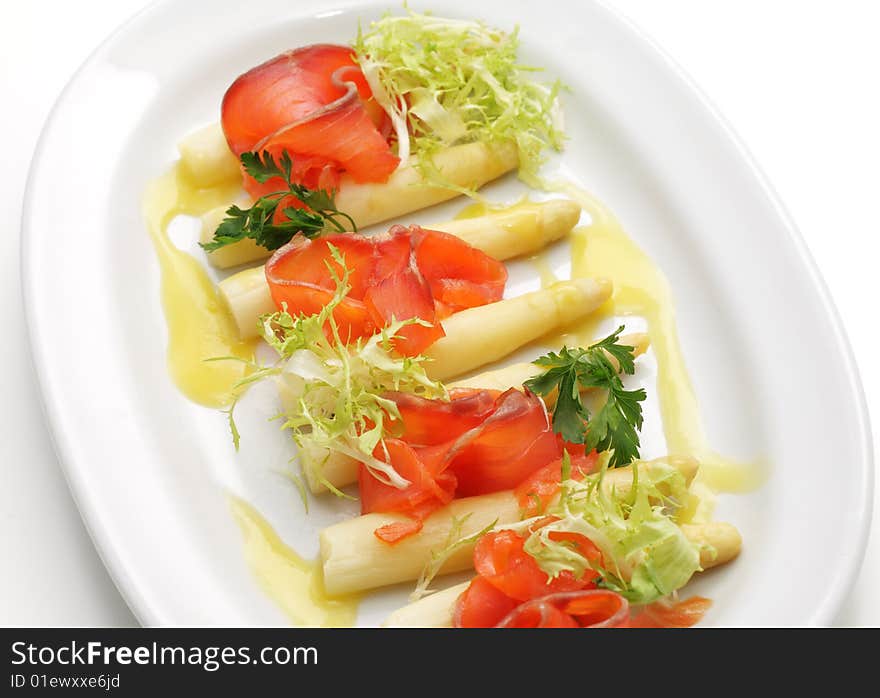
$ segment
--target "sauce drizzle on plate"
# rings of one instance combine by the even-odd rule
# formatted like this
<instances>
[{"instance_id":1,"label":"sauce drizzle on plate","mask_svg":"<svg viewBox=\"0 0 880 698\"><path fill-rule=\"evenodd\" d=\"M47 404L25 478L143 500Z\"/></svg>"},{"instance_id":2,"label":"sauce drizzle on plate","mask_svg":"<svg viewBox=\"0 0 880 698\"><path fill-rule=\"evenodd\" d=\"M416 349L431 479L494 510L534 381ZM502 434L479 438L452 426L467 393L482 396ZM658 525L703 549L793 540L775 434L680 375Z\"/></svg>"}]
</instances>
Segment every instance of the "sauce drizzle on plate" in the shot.
<instances>
[{"instance_id":1,"label":"sauce drizzle on plate","mask_svg":"<svg viewBox=\"0 0 880 698\"><path fill-rule=\"evenodd\" d=\"M245 557L252 572L266 594L282 609L292 622L298 625L325 627L348 627L354 625L359 598L355 596L330 598L324 592L320 566L317 562L304 560L280 539L269 523L249 504L237 497L230 497L229 502L232 513L242 532Z\"/></svg>"},{"instance_id":2,"label":"sauce drizzle on plate","mask_svg":"<svg viewBox=\"0 0 880 698\"><path fill-rule=\"evenodd\" d=\"M668 454L695 456L701 465L698 481L715 491L730 492L750 491L760 485L763 475L757 464L735 462L718 454L709 447L697 398L694 392L679 342L675 319L675 308L671 288L664 274L648 255L629 237L616 217L604 204L588 193L569 184L565 189L566 193L579 202L591 218L591 223L572 231L572 277L608 277L615 287L612 297L575 332L580 343L593 341L599 323L608 317L633 315L645 318L651 349L657 361L657 392Z\"/></svg>"},{"instance_id":3,"label":"sauce drizzle on plate","mask_svg":"<svg viewBox=\"0 0 880 698\"><path fill-rule=\"evenodd\" d=\"M192 401L210 407L222 407L231 403L235 396L235 384L247 375L249 361L253 360L256 341L240 341L236 326L227 309L218 296L216 287L199 261L174 245L167 232L169 222L179 214L197 216L232 199L240 187L240 180L204 189L195 187L178 164L171 170L148 185L144 201L144 210L148 228L159 262L161 273L161 297L168 330L167 360L170 376L181 392ZM239 360L207 361L219 357L234 357Z\"/></svg>"}]
</instances>

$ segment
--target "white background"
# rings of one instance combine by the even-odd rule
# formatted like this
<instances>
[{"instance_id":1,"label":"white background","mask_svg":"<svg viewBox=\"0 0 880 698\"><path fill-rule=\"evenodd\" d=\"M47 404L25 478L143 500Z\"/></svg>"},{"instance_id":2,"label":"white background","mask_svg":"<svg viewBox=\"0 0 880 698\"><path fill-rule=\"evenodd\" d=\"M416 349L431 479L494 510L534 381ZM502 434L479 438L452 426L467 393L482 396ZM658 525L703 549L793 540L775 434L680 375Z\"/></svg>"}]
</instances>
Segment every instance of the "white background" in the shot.
<instances>
[{"instance_id":1,"label":"white background","mask_svg":"<svg viewBox=\"0 0 880 698\"><path fill-rule=\"evenodd\" d=\"M880 92L877 88L880 63L880 4L869 0L607 0L648 33L695 79L740 135L770 179L806 239L830 289L852 343L874 421L874 442L880 444L880 363L874 357L880 338L877 307L880 295ZM130 625L136 622L113 585L91 543L70 496L44 424L30 360L21 305L19 263L19 220L27 170L42 124L58 94L78 66L107 34L145 4L144 0L96 0L25 2L0 2L0 134L3 146L0 164L0 314L0 568L0 625ZM843 625L880 625L880 501L875 493L874 530L860 577L836 623ZM816 565L823 565L823 551L816 550ZM782 593L778 588L755 593Z\"/></svg>"}]
</instances>

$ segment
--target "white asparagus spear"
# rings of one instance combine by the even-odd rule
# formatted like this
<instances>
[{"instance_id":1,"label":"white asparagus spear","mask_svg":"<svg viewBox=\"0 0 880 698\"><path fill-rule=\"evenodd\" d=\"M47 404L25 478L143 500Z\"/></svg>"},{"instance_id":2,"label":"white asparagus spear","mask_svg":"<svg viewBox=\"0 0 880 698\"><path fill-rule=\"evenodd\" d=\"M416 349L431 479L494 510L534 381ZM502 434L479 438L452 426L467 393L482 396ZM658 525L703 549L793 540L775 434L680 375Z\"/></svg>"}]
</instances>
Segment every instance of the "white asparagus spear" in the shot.
<instances>
[{"instance_id":1,"label":"white asparagus spear","mask_svg":"<svg viewBox=\"0 0 880 698\"><path fill-rule=\"evenodd\" d=\"M224 302L236 324L240 339L249 339L258 336L259 317L277 310L271 296L264 267L260 266L238 272L219 282L217 289L219 298ZM232 248L220 248L219 252Z\"/></svg>"},{"instance_id":2,"label":"white asparagus spear","mask_svg":"<svg viewBox=\"0 0 880 698\"><path fill-rule=\"evenodd\" d=\"M241 173L238 160L229 149L220 124L215 123L204 127L186 136L178 145L182 167L196 186L209 187L222 183L241 180Z\"/></svg>"},{"instance_id":3,"label":"white asparagus spear","mask_svg":"<svg viewBox=\"0 0 880 698\"><path fill-rule=\"evenodd\" d=\"M410 627L435 628L449 628L454 626L454 609L459 596L469 587L470 580L436 592L404 606L396 610L382 623L383 627L397 628Z\"/></svg>"},{"instance_id":4,"label":"white asparagus spear","mask_svg":"<svg viewBox=\"0 0 880 698\"><path fill-rule=\"evenodd\" d=\"M700 556L700 563L704 571L728 562L738 556L742 547L742 537L737 528L731 524L723 522L703 522L705 523L682 524L681 528L687 538L691 541L701 545Z\"/></svg>"},{"instance_id":5,"label":"white asparagus spear","mask_svg":"<svg viewBox=\"0 0 880 698\"><path fill-rule=\"evenodd\" d=\"M610 297L612 290L611 282L604 279L578 279L558 282L547 288L483 306L466 309L447 318L442 324L446 334L426 350L426 372L433 380L447 380L503 358L515 350L553 331L578 321L592 313Z\"/></svg>"},{"instance_id":6,"label":"white asparagus spear","mask_svg":"<svg viewBox=\"0 0 880 698\"><path fill-rule=\"evenodd\" d=\"M362 227L401 216L454 198L460 194L448 188L429 184L416 165L409 165L395 171L385 184L358 184L344 176L336 200L338 210L346 212ZM457 186L474 190L512 170L518 165L519 159L516 147L513 143L492 147L479 142L451 147L437 152L431 158L441 181Z\"/></svg>"},{"instance_id":7,"label":"white asparagus spear","mask_svg":"<svg viewBox=\"0 0 880 698\"><path fill-rule=\"evenodd\" d=\"M323 478L338 489L358 481L358 461L345 454L321 448L317 448L309 453L300 451L300 457L308 485L312 493L319 494L328 491L326 486L316 477L319 472ZM542 370L533 363L521 362L506 367L487 372L450 384L449 388L473 388L505 391L512 387L521 387L525 381L539 374ZM621 344L634 346L634 354L637 358L646 351L649 343L648 335L644 333L634 333L620 337ZM549 406L555 401L555 393L543 398ZM609 357L616 365L616 359Z\"/></svg>"},{"instance_id":8,"label":"white asparagus spear","mask_svg":"<svg viewBox=\"0 0 880 698\"><path fill-rule=\"evenodd\" d=\"M452 627L455 603L471 582L465 582L434 593L407 605L393 612L382 625L385 627ZM737 529L729 523L713 522L697 525L686 524L681 526L686 538L701 545L700 564L704 570L719 566L733 559L739 554L741 547L741 537Z\"/></svg>"},{"instance_id":9,"label":"white asparagus spear","mask_svg":"<svg viewBox=\"0 0 880 698\"><path fill-rule=\"evenodd\" d=\"M508 209L469 219L456 220L430 225L431 229L451 233L500 261L537 251L568 233L577 224L581 211L580 205L570 200L557 199L546 202L519 204ZM218 287L220 295L230 309L242 338L255 337L258 316L276 310L265 277L264 266L240 271L221 282ZM210 230L209 239L225 214L225 206L209 212L203 216L202 239ZM232 266L235 262L219 264L220 255L239 254L238 245L221 248L215 252L217 266ZM246 240L239 244L257 247L253 240Z\"/></svg>"},{"instance_id":10,"label":"white asparagus spear","mask_svg":"<svg viewBox=\"0 0 880 698\"><path fill-rule=\"evenodd\" d=\"M320 555L323 568L325 588L330 595L344 594L417 579L432 552L442 547L447 541L455 519L463 520L461 538L477 533L494 521L499 525L512 524L520 519L520 506L512 490L490 494L458 499L428 517L419 533L404 539L392 546L379 540L373 532L381 526L409 520L404 516L395 514L369 514L328 526L320 533ZM603 481L603 487L610 491L613 487L622 497L632 482L632 468L628 466L609 471ZM668 458L644 462L640 467L650 469L654 463L663 462L678 468L689 484L698 470L697 461L687 458ZM473 546L462 546L444 564L441 574L468 569L472 563Z\"/></svg>"},{"instance_id":11,"label":"white asparagus spear","mask_svg":"<svg viewBox=\"0 0 880 698\"><path fill-rule=\"evenodd\" d=\"M457 190L430 184L415 164L397 169L385 183L358 183L343 175L335 200L336 209L347 214L362 228L446 201L460 195ZM513 144L491 147L478 142L450 147L433 155L433 163L443 181L462 188L477 189L515 168L518 162L517 150ZM266 257L269 253L263 248L236 243L226 247L227 252L219 257L215 251L206 255L212 264L221 268L249 263ZM201 242L209 242L215 230L202 226Z\"/></svg>"},{"instance_id":12,"label":"white asparagus spear","mask_svg":"<svg viewBox=\"0 0 880 698\"><path fill-rule=\"evenodd\" d=\"M345 594L417 579L433 551L443 546L452 528L454 519L464 520L461 527L462 538L473 535L496 521L500 524L512 523L519 520L520 507L512 492L506 491L487 495L458 499L427 518L421 531L391 546L375 538L374 531L381 526L408 519L400 515L369 514L335 524L324 529L320 535L320 557L322 562L325 590L330 595ZM450 556L443 568L444 573L468 569L472 564L473 547L464 546Z\"/></svg>"},{"instance_id":13,"label":"white asparagus spear","mask_svg":"<svg viewBox=\"0 0 880 698\"><path fill-rule=\"evenodd\" d=\"M579 221L582 209L578 203L567 199L553 199L543 202L525 202L501 209L489 211L483 215L422 226L429 229L442 231L456 236L495 259L504 260L535 253L567 234Z\"/></svg>"},{"instance_id":14,"label":"white asparagus spear","mask_svg":"<svg viewBox=\"0 0 880 698\"><path fill-rule=\"evenodd\" d=\"M611 295L612 285L607 279L577 279L560 281L547 288L482 306L466 309L451 316L442 322L446 335L434 343L425 353L429 360L426 364L427 373L435 380L443 380L463 374L503 358L520 347L553 331L574 323L595 311ZM263 314L274 311L275 307L267 293L264 273L259 269L242 272L229 277L219 285L220 297L226 301L239 328L241 339L256 337L257 319Z\"/></svg>"}]
</instances>

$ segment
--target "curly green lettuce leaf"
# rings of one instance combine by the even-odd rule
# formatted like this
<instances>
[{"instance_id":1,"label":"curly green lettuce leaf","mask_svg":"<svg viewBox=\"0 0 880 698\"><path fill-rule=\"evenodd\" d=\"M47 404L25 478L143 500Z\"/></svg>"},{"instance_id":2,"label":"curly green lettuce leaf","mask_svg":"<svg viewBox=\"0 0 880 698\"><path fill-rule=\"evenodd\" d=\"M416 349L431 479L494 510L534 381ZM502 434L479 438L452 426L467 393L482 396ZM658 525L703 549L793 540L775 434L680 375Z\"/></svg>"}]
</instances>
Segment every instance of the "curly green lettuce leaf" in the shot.
<instances>
[{"instance_id":1,"label":"curly green lettuce leaf","mask_svg":"<svg viewBox=\"0 0 880 698\"><path fill-rule=\"evenodd\" d=\"M603 482L609 464L606 456L599 472L580 481L564 478L560 498L544 513L557 519L529 533L524 548L552 579L567 570L579 578L589 569L599 573L601 585L619 593L635 604L646 604L668 595L685 585L700 567L700 546L687 539L677 523L675 513L689 498L687 483L682 473L670 465L655 460L648 468L637 462L633 463L633 486L618 490ZM555 531L573 532L587 537L602 552L602 563L598 564L582 556L569 542L552 540L549 535Z\"/></svg>"},{"instance_id":2,"label":"curly green lettuce leaf","mask_svg":"<svg viewBox=\"0 0 880 698\"><path fill-rule=\"evenodd\" d=\"M440 572L447 561L458 551L473 545L481 538L496 527L497 519L479 531L467 536L463 536L463 527L471 514L467 514L461 518L453 517L449 534L445 542L440 548L431 551L429 559L422 571L416 585L415 589L410 596L410 602L416 601L433 592L429 588L432 581Z\"/></svg>"},{"instance_id":3,"label":"curly green lettuce leaf","mask_svg":"<svg viewBox=\"0 0 880 698\"><path fill-rule=\"evenodd\" d=\"M398 154L405 163L411 154L428 169L431 154L439 149L463 143L480 142L491 145L513 142L519 147L520 175L525 181L537 181L537 173L547 148L562 150L564 139L562 113L558 98L561 83L545 84L532 79L537 69L520 64L517 55L519 45L518 30L508 33L490 27L479 21L449 19L409 11L403 16L387 15L371 24L367 32L360 31L354 45L356 57L377 101L389 115L396 134Z\"/></svg>"},{"instance_id":4,"label":"curly green lettuce leaf","mask_svg":"<svg viewBox=\"0 0 880 698\"><path fill-rule=\"evenodd\" d=\"M392 339L406 326L425 323L417 318L394 322L373 336L347 345L341 338L332 313L350 291L348 280L350 273L337 249L331 245L332 262L328 264L337 287L333 299L316 315L295 317L285 310L261 317L260 334L279 354L282 364L277 372L284 409L284 428L289 429L302 452L310 455L324 450L343 453L364 463L374 476L382 482L397 487L405 487L410 483L398 474L391 465L374 456L374 451L384 435L392 433L401 420L396 403L383 396L390 391L402 391L430 398L447 397L444 385L428 378L422 365L423 357L397 357L392 350ZM308 457L302 461L304 466L320 470L321 461ZM317 481L322 481L321 472L312 472ZM329 338L324 330L325 326L330 328Z\"/></svg>"}]
</instances>

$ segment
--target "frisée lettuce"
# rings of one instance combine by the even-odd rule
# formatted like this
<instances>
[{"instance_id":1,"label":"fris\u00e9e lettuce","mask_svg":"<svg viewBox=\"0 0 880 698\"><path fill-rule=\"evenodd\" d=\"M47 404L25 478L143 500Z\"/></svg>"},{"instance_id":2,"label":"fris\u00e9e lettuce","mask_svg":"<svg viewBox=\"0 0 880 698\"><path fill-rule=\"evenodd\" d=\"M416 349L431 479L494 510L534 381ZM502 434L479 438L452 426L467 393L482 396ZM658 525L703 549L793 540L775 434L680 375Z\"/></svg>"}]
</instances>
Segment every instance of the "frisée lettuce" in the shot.
<instances>
[{"instance_id":1,"label":"fris\u00e9e lettuce","mask_svg":"<svg viewBox=\"0 0 880 698\"><path fill-rule=\"evenodd\" d=\"M396 402L383 397L388 391L402 391L430 398L448 397L443 384L429 380L422 366L422 357L398 357L392 351L392 340L402 327L424 323L417 318L394 322L373 336L347 345L341 338L332 313L349 292L349 272L337 248L330 245L330 252L336 264L328 264L337 287L334 296L318 315L294 317L284 309L261 318L261 335L278 353L282 360L273 373L278 377L284 408L284 428L290 430L303 455L303 467L320 469L321 461L308 456L322 450L343 453L364 463L374 476L382 482L397 487L405 487L410 483L398 474L391 465L374 456L374 451L384 435L394 431L394 422L401 420ZM337 491L315 471L315 478Z\"/></svg>"},{"instance_id":2,"label":"fris\u00e9e lettuce","mask_svg":"<svg viewBox=\"0 0 880 698\"><path fill-rule=\"evenodd\" d=\"M694 573L700 570L700 546L688 540L676 522L675 512L687 503L690 496L685 478L676 468L661 462L652 462L650 468L640 468L639 462L633 462L633 486L619 489L602 485L608 466L607 454L598 472L579 481L570 478L568 461L564 459L563 478L559 500L543 513L555 520L529 532L524 548L547 575L554 579L565 569L580 578L588 568L600 573L601 586L617 592L635 604L646 604L668 595L685 585ZM602 564L598 565L584 557L566 541L553 541L550 534L555 531L578 533L589 539L602 552Z\"/></svg>"},{"instance_id":3,"label":"fris\u00e9e lettuce","mask_svg":"<svg viewBox=\"0 0 880 698\"><path fill-rule=\"evenodd\" d=\"M440 148L463 143L480 142L490 145L515 142L519 152L521 179L532 181L544 159L543 152L548 147L561 151L564 139L562 114L558 98L561 83L546 84L533 80L531 74L539 70L519 64L517 54L519 43L517 30L507 33L489 27L482 22L443 18L409 11L403 16L387 15L371 24L367 32L360 31L354 45L356 57L377 101L389 115L396 134L398 154L404 165L411 155L416 155L421 166L430 164L430 154Z\"/></svg>"}]
</instances>

